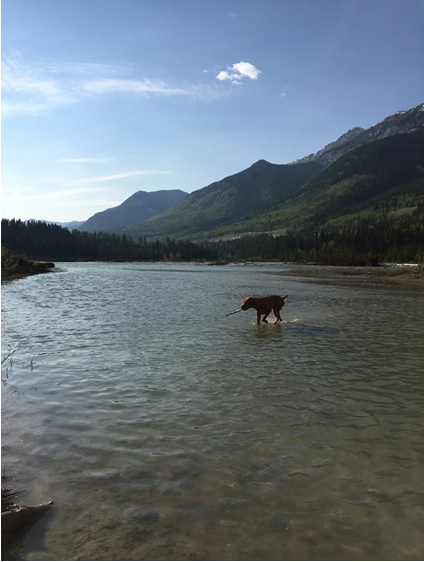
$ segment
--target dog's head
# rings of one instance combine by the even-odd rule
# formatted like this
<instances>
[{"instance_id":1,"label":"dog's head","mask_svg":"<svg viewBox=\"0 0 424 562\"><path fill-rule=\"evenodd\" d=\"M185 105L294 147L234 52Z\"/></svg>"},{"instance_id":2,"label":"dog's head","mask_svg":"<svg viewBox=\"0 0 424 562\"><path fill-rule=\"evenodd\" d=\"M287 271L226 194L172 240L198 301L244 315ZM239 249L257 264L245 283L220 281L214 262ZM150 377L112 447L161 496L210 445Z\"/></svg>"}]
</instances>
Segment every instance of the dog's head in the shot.
<instances>
[{"instance_id":1,"label":"dog's head","mask_svg":"<svg viewBox=\"0 0 424 562\"><path fill-rule=\"evenodd\" d=\"M243 302L243 303L241 306L241 310L245 311L251 308L255 308L256 303L256 299L255 299L251 297L247 297Z\"/></svg>"}]
</instances>

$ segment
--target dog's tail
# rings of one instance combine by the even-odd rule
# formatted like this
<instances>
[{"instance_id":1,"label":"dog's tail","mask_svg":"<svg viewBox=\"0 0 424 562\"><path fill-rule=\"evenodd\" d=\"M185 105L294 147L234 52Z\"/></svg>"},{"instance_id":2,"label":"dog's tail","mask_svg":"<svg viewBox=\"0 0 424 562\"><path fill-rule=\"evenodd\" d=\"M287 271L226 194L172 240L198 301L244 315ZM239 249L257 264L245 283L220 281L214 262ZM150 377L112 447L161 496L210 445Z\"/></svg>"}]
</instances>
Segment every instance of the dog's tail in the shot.
<instances>
[{"instance_id":1,"label":"dog's tail","mask_svg":"<svg viewBox=\"0 0 424 562\"><path fill-rule=\"evenodd\" d=\"M285 295L287 296L281 297L283 300L285 299L290 295Z\"/></svg>"}]
</instances>

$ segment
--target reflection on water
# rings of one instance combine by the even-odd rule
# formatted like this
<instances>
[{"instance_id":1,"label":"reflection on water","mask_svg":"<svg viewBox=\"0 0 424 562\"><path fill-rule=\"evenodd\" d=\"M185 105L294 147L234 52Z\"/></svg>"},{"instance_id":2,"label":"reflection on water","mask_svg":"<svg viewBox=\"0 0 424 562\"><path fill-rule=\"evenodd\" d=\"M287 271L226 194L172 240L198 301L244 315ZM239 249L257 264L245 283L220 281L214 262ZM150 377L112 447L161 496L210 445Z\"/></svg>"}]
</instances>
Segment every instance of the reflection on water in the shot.
<instances>
[{"instance_id":1,"label":"reflection on water","mask_svg":"<svg viewBox=\"0 0 424 562\"><path fill-rule=\"evenodd\" d=\"M422 559L424 542L423 416L423 349L424 293L400 288L306 282L263 269L136 265L68 264L64 273L22 279L2 286L2 348L20 346L3 390L3 463L16 486L27 490L21 500L29 506L53 498L55 506L27 535L21 557L28 560L217 559ZM223 315L239 307L246 295L289 294L280 324L256 325L253 310L228 317Z\"/></svg>"}]
</instances>

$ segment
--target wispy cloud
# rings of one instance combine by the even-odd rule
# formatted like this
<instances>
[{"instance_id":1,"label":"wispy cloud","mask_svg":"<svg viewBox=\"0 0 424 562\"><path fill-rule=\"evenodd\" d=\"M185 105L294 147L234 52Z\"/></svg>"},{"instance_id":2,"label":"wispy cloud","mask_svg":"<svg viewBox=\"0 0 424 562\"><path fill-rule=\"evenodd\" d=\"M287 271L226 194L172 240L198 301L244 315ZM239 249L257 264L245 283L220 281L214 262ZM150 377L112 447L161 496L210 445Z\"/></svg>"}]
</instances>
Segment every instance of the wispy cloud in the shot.
<instances>
[{"instance_id":1,"label":"wispy cloud","mask_svg":"<svg viewBox=\"0 0 424 562\"><path fill-rule=\"evenodd\" d=\"M101 79L85 83L82 87L85 92L92 94L113 94L117 93L124 94L132 94L146 96L150 94L173 96L191 96L195 93L193 88L175 87L168 84L160 80L155 81L146 79L139 80L125 79Z\"/></svg>"},{"instance_id":2,"label":"wispy cloud","mask_svg":"<svg viewBox=\"0 0 424 562\"><path fill-rule=\"evenodd\" d=\"M74 158L63 158L56 160L57 162L74 163L101 163L109 161L116 160L117 159L113 157L97 158L81 157L78 157Z\"/></svg>"},{"instance_id":3,"label":"wispy cloud","mask_svg":"<svg viewBox=\"0 0 424 562\"><path fill-rule=\"evenodd\" d=\"M241 62L237 63L230 67L228 67L226 71L221 71L216 77L218 80L223 81L228 80L232 82L232 83L241 84L242 79L247 77L253 80L257 79L261 73L255 66L247 62Z\"/></svg>"},{"instance_id":4,"label":"wispy cloud","mask_svg":"<svg viewBox=\"0 0 424 562\"><path fill-rule=\"evenodd\" d=\"M71 180L68 184L77 185L75 184L93 183L100 182L109 181L143 175L169 174L172 172L167 171L145 170L141 170L139 171L131 171L118 173L104 176L90 177L82 178L75 180Z\"/></svg>"},{"instance_id":5,"label":"wispy cloud","mask_svg":"<svg viewBox=\"0 0 424 562\"><path fill-rule=\"evenodd\" d=\"M50 59L34 59L26 63L18 53L11 57L4 56L2 60L2 118L18 115L38 115L49 112L60 106L75 104L102 95L130 95L139 97L164 96L191 99L195 101L210 101L227 93L213 84L172 83L157 79L133 76L137 73L130 65L63 62Z\"/></svg>"}]
</instances>

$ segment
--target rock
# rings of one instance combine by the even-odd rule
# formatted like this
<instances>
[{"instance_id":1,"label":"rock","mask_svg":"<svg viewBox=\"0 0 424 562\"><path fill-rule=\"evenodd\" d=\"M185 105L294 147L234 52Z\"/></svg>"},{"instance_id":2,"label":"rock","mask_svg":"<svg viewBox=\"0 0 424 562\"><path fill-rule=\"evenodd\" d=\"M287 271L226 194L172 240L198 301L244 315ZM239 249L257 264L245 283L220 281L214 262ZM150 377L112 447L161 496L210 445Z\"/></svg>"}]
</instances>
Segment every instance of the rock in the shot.
<instances>
[{"instance_id":1,"label":"rock","mask_svg":"<svg viewBox=\"0 0 424 562\"><path fill-rule=\"evenodd\" d=\"M32 527L35 523L39 521L50 508L53 504L52 500L34 507L23 506L18 509L8 511L1 513L1 526L2 542L12 540L17 535L25 535Z\"/></svg>"}]
</instances>

